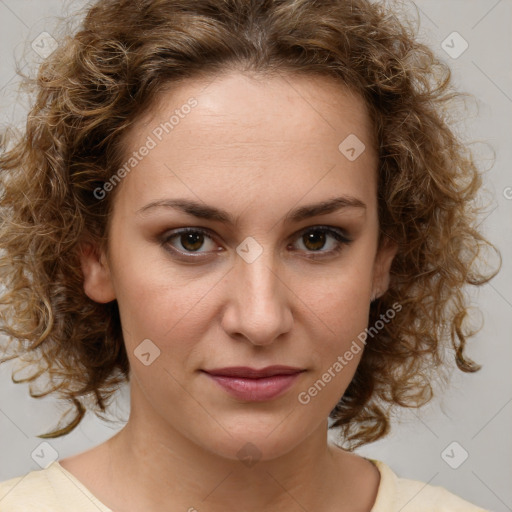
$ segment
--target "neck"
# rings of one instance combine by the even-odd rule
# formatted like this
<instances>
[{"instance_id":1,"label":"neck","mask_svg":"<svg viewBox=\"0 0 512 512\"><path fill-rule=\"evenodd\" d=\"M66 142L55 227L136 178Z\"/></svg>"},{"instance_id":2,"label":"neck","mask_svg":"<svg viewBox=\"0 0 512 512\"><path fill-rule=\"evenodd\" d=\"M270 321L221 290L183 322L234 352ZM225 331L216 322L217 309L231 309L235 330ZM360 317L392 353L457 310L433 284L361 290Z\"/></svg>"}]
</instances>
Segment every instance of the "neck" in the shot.
<instances>
[{"instance_id":1,"label":"neck","mask_svg":"<svg viewBox=\"0 0 512 512\"><path fill-rule=\"evenodd\" d=\"M213 512L238 509L242 503L243 509L249 512L267 510L287 512L293 510L331 510L329 503L333 505L332 510L344 510L343 500L348 508L353 501L350 481L352 472L348 467L355 456L327 444L327 419L323 422L299 444L282 456L268 460L258 458L257 448L251 458L251 448L246 444L247 457L243 460L226 458L194 443L183 434L175 430L159 416L136 404L126 426L107 442L107 456L108 478L126 499L126 510L134 509L200 512L205 509Z\"/></svg>"}]
</instances>

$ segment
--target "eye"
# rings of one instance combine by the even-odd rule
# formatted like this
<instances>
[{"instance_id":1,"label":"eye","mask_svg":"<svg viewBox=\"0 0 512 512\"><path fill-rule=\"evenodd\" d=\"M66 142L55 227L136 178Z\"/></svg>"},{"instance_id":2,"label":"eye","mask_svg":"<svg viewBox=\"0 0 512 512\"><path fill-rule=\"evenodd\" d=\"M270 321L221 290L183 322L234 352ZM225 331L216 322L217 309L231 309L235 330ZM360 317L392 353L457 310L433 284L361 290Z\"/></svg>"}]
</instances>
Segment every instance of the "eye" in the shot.
<instances>
[{"instance_id":1,"label":"eye","mask_svg":"<svg viewBox=\"0 0 512 512\"><path fill-rule=\"evenodd\" d=\"M344 245L349 245L352 240L348 238L343 230L336 228L325 226L317 226L312 228L308 228L299 233L298 245L300 250L304 250L308 253L307 257L314 258L329 256L339 253ZM322 251L326 247L328 248Z\"/></svg>"},{"instance_id":2,"label":"eye","mask_svg":"<svg viewBox=\"0 0 512 512\"><path fill-rule=\"evenodd\" d=\"M314 259L331 256L339 253L344 245L350 244L352 240L341 229L327 226L317 226L303 229L298 235L294 235L298 240L299 249L294 249L292 244L287 247L292 247L292 251L306 251L308 258ZM162 238L162 243L166 248L174 254L185 259L204 257L209 253L218 252L222 250L214 241L212 236L209 231L202 228L197 228L189 227L176 230Z\"/></svg>"},{"instance_id":3,"label":"eye","mask_svg":"<svg viewBox=\"0 0 512 512\"><path fill-rule=\"evenodd\" d=\"M169 246L176 252L183 254L185 256L189 256L193 253L202 254L209 252L215 251L217 246L206 230L198 228L184 228L173 232L171 235L165 237L163 241L164 245ZM206 248L206 250L201 251L202 248Z\"/></svg>"}]
</instances>

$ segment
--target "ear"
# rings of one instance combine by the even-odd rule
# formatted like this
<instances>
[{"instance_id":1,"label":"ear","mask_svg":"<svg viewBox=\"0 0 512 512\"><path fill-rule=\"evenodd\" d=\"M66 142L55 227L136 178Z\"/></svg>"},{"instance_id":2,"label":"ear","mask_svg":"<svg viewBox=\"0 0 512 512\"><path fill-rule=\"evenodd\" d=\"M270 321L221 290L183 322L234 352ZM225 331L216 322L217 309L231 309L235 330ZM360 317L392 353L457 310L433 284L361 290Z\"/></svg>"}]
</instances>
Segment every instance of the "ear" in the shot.
<instances>
[{"instance_id":1,"label":"ear","mask_svg":"<svg viewBox=\"0 0 512 512\"><path fill-rule=\"evenodd\" d=\"M372 301L385 293L389 287L390 277L390 267L398 249L398 244L387 236L383 237L381 246L378 250L375 258L372 285Z\"/></svg>"},{"instance_id":2,"label":"ear","mask_svg":"<svg viewBox=\"0 0 512 512\"><path fill-rule=\"evenodd\" d=\"M80 259L82 271L84 277L83 288L87 296L96 302L101 303L106 303L115 300L116 296L109 267L105 254L94 244L90 242L85 242L80 245Z\"/></svg>"}]
</instances>

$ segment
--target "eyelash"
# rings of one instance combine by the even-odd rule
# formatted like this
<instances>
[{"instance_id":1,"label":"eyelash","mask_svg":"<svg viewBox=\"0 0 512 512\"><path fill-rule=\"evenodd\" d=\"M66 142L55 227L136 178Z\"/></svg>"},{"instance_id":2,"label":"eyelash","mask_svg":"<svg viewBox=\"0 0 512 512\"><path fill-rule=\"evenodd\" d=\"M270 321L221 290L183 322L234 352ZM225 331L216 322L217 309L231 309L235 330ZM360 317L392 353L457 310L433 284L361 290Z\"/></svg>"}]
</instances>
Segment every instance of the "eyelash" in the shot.
<instances>
[{"instance_id":1,"label":"eyelash","mask_svg":"<svg viewBox=\"0 0 512 512\"><path fill-rule=\"evenodd\" d=\"M330 235L336 240L337 244L336 248L329 251L311 251L307 258L316 260L321 259L339 254L344 246L348 246L353 240L348 238L342 230L329 226L315 226L302 229L296 236L297 240L308 233L324 233ZM169 242L173 239L187 233L199 233L213 240L211 232L203 228L189 227L173 231L172 233L164 236L162 240L162 244L166 250L190 260L195 259L204 259L210 252L196 253L192 252L183 252L171 246Z\"/></svg>"}]
</instances>

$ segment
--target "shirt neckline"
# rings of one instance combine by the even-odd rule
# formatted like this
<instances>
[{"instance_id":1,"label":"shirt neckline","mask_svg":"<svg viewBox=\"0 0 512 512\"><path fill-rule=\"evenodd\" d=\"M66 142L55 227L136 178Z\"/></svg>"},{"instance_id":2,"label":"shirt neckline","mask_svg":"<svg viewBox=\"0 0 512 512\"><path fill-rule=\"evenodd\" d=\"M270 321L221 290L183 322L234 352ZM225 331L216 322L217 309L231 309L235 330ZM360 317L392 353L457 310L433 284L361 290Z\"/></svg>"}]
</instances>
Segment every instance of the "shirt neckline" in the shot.
<instances>
[{"instance_id":1,"label":"shirt neckline","mask_svg":"<svg viewBox=\"0 0 512 512\"><path fill-rule=\"evenodd\" d=\"M59 471L63 477L64 477L68 480L67 485L72 484L83 494L102 512L114 512L100 501L82 482L71 473L62 466L58 460L51 462L51 464L45 469L53 471Z\"/></svg>"},{"instance_id":2,"label":"shirt neckline","mask_svg":"<svg viewBox=\"0 0 512 512\"><path fill-rule=\"evenodd\" d=\"M380 474L380 480L376 498L370 512L388 512L393 509L394 498L396 493L397 483L397 477L388 465L381 461L364 457L367 460L376 466Z\"/></svg>"},{"instance_id":3,"label":"shirt neckline","mask_svg":"<svg viewBox=\"0 0 512 512\"><path fill-rule=\"evenodd\" d=\"M396 476L388 466L381 461L364 457L367 460L376 466L380 474L380 480L376 498L370 512L389 512L392 508L393 498L396 488ZM55 460L45 469L53 471L58 471L83 494L102 512L114 512L104 504L77 478L63 467L58 460Z\"/></svg>"}]
</instances>

